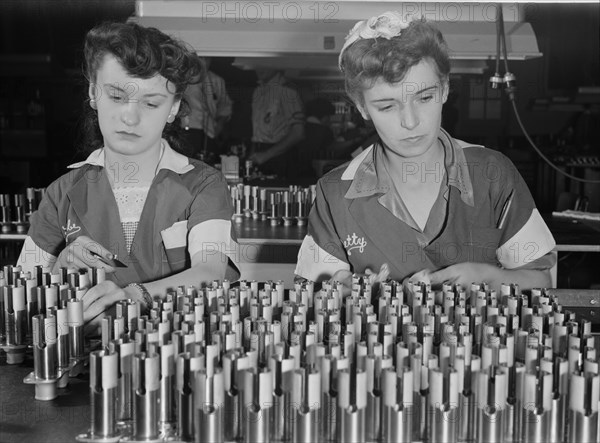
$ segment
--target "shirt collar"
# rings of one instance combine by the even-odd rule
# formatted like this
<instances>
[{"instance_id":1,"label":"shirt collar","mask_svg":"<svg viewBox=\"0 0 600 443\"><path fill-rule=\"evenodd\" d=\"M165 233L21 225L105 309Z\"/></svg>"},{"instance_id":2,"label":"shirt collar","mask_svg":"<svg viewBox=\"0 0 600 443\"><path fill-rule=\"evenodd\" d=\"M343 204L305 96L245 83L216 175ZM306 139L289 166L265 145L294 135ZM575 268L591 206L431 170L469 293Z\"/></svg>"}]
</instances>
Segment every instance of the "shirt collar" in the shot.
<instances>
[{"instance_id":1,"label":"shirt collar","mask_svg":"<svg viewBox=\"0 0 600 443\"><path fill-rule=\"evenodd\" d=\"M379 164L382 160L379 152L382 148L380 142L376 142L351 161L341 177L342 180L353 180L344 198L351 199L369 196L380 193L386 193L392 188L390 179L383 165ZM471 145L454 139L442 128L438 137L445 150L445 167L449 186L455 186L460 192L462 201L470 206L474 206L473 188L463 148Z\"/></svg>"},{"instance_id":2,"label":"shirt collar","mask_svg":"<svg viewBox=\"0 0 600 443\"><path fill-rule=\"evenodd\" d=\"M167 169L179 174L184 174L195 168L190 162L188 158L172 149L166 140L161 139L165 149L158 166L157 171L163 169ZM105 157L104 147L94 151L88 156L86 160L69 165L68 168L72 169L79 168L87 164L97 166L104 167Z\"/></svg>"}]
</instances>

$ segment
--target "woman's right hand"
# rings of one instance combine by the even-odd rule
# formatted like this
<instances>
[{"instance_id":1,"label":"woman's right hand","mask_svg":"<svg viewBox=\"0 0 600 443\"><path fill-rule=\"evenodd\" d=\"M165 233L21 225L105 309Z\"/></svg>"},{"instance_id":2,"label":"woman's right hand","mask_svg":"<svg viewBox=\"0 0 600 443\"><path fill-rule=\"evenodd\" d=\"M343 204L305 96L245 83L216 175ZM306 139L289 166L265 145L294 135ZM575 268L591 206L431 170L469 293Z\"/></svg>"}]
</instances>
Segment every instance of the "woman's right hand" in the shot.
<instances>
[{"instance_id":1,"label":"woman's right hand","mask_svg":"<svg viewBox=\"0 0 600 443\"><path fill-rule=\"evenodd\" d=\"M113 259L113 254L98 243L86 236L79 236L65 247L60 253L54 266L55 270L61 267L78 270L84 268L92 267L104 269L108 273L114 272L114 268L101 260L98 255L109 259Z\"/></svg>"},{"instance_id":2,"label":"woman's right hand","mask_svg":"<svg viewBox=\"0 0 600 443\"><path fill-rule=\"evenodd\" d=\"M373 272L370 268L366 268L364 273L372 286L376 286L388 280L390 274L389 265L385 262L380 268L378 273ZM344 298L351 294L352 288L352 278L353 274L348 270L339 270L332 276L331 280L342 283L342 295Z\"/></svg>"},{"instance_id":3,"label":"woman's right hand","mask_svg":"<svg viewBox=\"0 0 600 443\"><path fill-rule=\"evenodd\" d=\"M431 271L428 269L424 269L418 272L417 272L411 276L404 279L402 283L403 283L403 289L406 295L413 291L412 290L413 284L424 283L429 285L432 283L431 278Z\"/></svg>"}]
</instances>

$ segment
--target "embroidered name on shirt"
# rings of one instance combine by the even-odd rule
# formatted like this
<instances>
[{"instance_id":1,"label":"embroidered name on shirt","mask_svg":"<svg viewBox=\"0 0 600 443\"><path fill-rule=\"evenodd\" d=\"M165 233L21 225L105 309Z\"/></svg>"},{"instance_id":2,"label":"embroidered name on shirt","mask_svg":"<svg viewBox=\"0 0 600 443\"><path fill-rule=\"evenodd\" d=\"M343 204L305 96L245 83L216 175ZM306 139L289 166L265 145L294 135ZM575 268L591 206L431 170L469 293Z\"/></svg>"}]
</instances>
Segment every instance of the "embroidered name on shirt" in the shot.
<instances>
[{"instance_id":1,"label":"embroidered name on shirt","mask_svg":"<svg viewBox=\"0 0 600 443\"><path fill-rule=\"evenodd\" d=\"M351 250L358 249L358 252L363 253L364 249L368 242L362 237L358 237L354 232L351 237L349 234L346 239L343 243L349 255L351 255Z\"/></svg>"},{"instance_id":2,"label":"embroidered name on shirt","mask_svg":"<svg viewBox=\"0 0 600 443\"><path fill-rule=\"evenodd\" d=\"M69 236L78 232L81 230L81 227L76 225L75 223L71 223L70 219L68 219L67 225L66 227L62 226L63 232L64 230L65 239L67 242Z\"/></svg>"}]
</instances>

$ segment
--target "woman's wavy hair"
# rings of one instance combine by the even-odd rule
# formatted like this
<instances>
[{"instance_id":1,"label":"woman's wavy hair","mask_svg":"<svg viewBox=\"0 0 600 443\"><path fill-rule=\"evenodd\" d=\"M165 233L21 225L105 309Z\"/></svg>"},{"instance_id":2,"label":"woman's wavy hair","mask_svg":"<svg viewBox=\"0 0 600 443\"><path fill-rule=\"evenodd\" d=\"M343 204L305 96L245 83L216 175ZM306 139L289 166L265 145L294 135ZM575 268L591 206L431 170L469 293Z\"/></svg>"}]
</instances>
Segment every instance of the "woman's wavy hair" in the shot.
<instances>
[{"instance_id":1,"label":"woman's wavy hair","mask_svg":"<svg viewBox=\"0 0 600 443\"><path fill-rule=\"evenodd\" d=\"M340 65L344 74L346 92L355 104L363 105L363 97L362 90L370 88L379 78L388 83L396 83L402 81L409 69L425 59L433 60L440 82L447 82L450 71L450 63L447 44L441 32L433 24L421 19L413 22L397 36L390 39L381 38L373 39L359 39L343 51Z\"/></svg>"},{"instance_id":2,"label":"woman's wavy hair","mask_svg":"<svg viewBox=\"0 0 600 443\"><path fill-rule=\"evenodd\" d=\"M84 49L84 74L90 84L95 83L97 72L104 61L105 56L109 54L116 58L130 76L143 79L147 79L159 74L168 80L168 86L174 87L175 98L182 101L177 117L172 123L167 123L162 135L174 149L183 152L184 148L180 140L180 117L189 112L189 107L183 98L183 93L188 85L199 82L204 74L204 65L197 55L184 43L152 27L143 27L134 23L106 22L95 27L86 34ZM89 107L89 100L85 100L84 107L80 150L87 152L103 147L103 138L99 126L97 112Z\"/></svg>"}]
</instances>

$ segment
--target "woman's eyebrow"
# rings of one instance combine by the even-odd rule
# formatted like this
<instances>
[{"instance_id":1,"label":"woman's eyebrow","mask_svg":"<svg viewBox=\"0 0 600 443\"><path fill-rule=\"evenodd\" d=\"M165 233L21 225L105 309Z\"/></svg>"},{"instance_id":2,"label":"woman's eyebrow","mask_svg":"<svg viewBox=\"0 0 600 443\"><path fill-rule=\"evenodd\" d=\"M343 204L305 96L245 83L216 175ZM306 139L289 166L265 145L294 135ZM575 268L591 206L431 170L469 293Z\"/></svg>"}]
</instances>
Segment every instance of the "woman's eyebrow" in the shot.
<instances>
[{"instance_id":1,"label":"woman's eyebrow","mask_svg":"<svg viewBox=\"0 0 600 443\"><path fill-rule=\"evenodd\" d=\"M432 90L438 89L439 85L435 84L435 85L425 87L422 89L415 92L414 91L414 95L422 94L428 92ZM389 98L382 98L371 100L369 101L372 103L379 103L386 102L395 101L398 99L391 97L387 97Z\"/></svg>"},{"instance_id":2,"label":"woman's eyebrow","mask_svg":"<svg viewBox=\"0 0 600 443\"><path fill-rule=\"evenodd\" d=\"M106 83L105 86L116 90L120 92L128 93L136 91L131 91L132 88L129 87L123 88L117 85L119 84ZM143 95L141 96L145 98L158 97L168 98L167 97L167 95L163 93L157 92L151 92Z\"/></svg>"},{"instance_id":3,"label":"woman's eyebrow","mask_svg":"<svg viewBox=\"0 0 600 443\"><path fill-rule=\"evenodd\" d=\"M436 85L431 85L433 86L426 87L416 92L416 94L420 94L431 90L439 88L438 87L437 83Z\"/></svg>"},{"instance_id":4,"label":"woman's eyebrow","mask_svg":"<svg viewBox=\"0 0 600 443\"><path fill-rule=\"evenodd\" d=\"M394 101L397 99L393 98L382 98L380 99L376 99L369 101L372 103L376 103L385 102Z\"/></svg>"}]
</instances>

